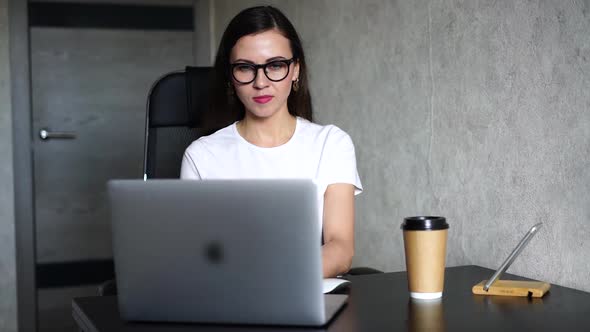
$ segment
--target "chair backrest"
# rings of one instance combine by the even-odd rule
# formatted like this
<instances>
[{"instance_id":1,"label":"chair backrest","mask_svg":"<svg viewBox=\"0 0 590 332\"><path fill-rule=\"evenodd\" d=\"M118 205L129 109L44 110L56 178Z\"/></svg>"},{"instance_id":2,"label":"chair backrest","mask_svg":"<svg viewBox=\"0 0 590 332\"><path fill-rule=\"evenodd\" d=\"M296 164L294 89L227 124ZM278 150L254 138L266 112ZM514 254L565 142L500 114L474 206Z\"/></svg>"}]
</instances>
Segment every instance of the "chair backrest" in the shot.
<instances>
[{"instance_id":1,"label":"chair backrest","mask_svg":"<svg viewBox=\"0 0 590 332\"><path fill-rule=\"evenodd\" d=\"M207 133L206 129L202 127L201 116L206 110L208 106L208 91L209 77L212 67L186 67L186 69L168 73L157 80L149 91L146 109L145 147L144 152L144 179L151 178L178 178L180 174L180 167L184 151L192 141Z\"/></svg>"}]
</instances>

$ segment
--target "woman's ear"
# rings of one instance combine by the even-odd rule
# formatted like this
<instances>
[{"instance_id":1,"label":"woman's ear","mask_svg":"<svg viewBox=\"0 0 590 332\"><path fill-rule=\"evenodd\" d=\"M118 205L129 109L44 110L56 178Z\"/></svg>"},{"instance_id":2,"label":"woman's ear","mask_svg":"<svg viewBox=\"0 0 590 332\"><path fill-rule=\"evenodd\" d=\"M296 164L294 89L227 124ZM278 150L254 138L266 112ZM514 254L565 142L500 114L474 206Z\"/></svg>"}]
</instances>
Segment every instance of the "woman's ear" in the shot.
<instances>
[{"instance_id":1,"label":"woman's ear","mask_svg":"<svg viewBox=\"0 0 590 332\"><path fill-rule=\"evenodd\" d=\"M292 80L293 82L298 80L299 78L299 76L300 66L298 61L297 60L294 64L293 75Z\"/></svg>"}]
</instances>

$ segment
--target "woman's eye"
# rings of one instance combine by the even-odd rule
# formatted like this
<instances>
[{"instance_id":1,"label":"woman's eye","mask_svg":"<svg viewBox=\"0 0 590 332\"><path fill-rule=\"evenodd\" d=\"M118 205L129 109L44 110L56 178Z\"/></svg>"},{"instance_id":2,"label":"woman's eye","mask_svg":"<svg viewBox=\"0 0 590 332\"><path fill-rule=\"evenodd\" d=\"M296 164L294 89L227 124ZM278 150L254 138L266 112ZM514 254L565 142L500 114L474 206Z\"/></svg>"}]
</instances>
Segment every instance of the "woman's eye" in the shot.
<instances>
[{"instance_id":1,"label":"woman's eye","mask_svg":"<svg viewBox=\"0 0 590 332\"><path fill-rule=\"evenodd\" d=\"M285 66L285 64L281 62L272 62L267 65L268 70L275 71L282 70Z\"/></svg>"},{"instance_id":2,"label":"woman's eye","mask_svg":"<svg viewBox=\"0 0 590 332\"><path fill-rule=\"evenodd\" d=\"M236 66L236 69L241 72L248 72L252 71L252 67L248 65L240 65Z\"/></svg>"}]
</instances>

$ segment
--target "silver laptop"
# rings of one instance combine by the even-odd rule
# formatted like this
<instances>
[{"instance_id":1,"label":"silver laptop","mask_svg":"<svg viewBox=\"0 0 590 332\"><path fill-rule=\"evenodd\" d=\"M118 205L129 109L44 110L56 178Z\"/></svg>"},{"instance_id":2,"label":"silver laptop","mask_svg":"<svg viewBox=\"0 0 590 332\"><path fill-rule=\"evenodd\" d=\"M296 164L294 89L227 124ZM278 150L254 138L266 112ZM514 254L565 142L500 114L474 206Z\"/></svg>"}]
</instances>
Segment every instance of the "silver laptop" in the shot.
<instances>
[{"instance_id":1,"label":"silver laptop","mask_svg":"<svg viewBox=\"0 0 590 332\"><path fill-rule=\"evenodd\" d=\"M114 256L119 307L122 318L131 321L150 321L317 326L325 325L347 301L347 295L322 294L321 232L317 207L317 193L315 185L309 180L111 180L108 184L111 212Z\"/></svg>"}]
</instances>

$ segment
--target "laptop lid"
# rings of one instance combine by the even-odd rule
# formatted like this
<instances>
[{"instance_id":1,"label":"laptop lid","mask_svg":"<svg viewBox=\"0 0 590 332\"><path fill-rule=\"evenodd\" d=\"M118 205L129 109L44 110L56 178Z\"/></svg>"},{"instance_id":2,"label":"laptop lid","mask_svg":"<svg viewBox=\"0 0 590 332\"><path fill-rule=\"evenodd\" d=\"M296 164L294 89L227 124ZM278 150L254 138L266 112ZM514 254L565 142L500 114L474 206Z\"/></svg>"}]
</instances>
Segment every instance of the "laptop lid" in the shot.
<instances>
[{"instance_id":1,"label":"laptop lid","mask_svg":"<svg viewBox=\"0 0 590 332\"><path fill-rule=\"evenodd\" d=\"M318 326L327 323L322 290L322 274L320 241L321 233L317 210L316 187L311 180L207 180L201 181L179 180L110 180L108 186L111 209L114 255L120 313L125 320L217 323L298 325Z\"/></svg>"}]
</instances>

